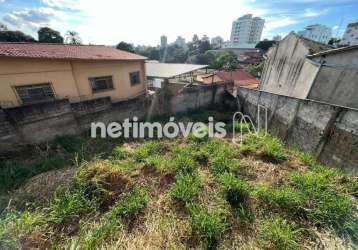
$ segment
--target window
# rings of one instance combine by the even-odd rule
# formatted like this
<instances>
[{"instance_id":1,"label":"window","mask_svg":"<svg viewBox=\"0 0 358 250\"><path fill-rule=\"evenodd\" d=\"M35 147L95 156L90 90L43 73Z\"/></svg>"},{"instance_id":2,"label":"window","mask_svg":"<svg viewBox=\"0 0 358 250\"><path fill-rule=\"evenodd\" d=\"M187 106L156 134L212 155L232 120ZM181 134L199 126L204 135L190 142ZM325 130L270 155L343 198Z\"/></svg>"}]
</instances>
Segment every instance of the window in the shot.
<instances>
[{"instance_id":1,"label":"window","mask_svg":"<svg viewBox=\"0 0 358 250\"><path fill-rule=\"evenodd\" d=\"M40 84L36 84L23 86L19 86L15 87L15 89L19 97L24 104L32 103L50 100L53 100L55 97L53 90L50 83L44 83Z\"/></svg>"},{"instance_id":2,"label":"window","mask_svg":"<svg viewBox=\"0 0 358 250\"><path fill-rule=\"evenodd\" d=\"M132 86L138 84L140 84L140 73L141 72L138 71L130 73L130 82Z\"/></svg>"},{"instance_id":3,"label":"window","mask_svg":"<svg viewBox=\"0 0 358 250\"><path fill-rule=\"evenodd\" d=\"M112 76L103 76L101 77L95 77L89 78L89 83L90 81L91 87L93 92L97 92L102 91L109 90L113 89L113 83Z\"/></svg>"}]
</instances>

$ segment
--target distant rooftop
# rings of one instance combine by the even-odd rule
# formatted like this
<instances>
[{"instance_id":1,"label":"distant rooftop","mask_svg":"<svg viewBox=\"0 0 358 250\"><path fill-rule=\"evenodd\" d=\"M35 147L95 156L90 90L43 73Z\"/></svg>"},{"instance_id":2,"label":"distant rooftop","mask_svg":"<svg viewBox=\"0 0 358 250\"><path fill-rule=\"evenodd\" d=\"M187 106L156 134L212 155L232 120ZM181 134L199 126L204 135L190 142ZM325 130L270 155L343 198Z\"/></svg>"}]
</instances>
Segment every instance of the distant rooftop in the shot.
<instances>
[{"instance_id":1,"label":"distant rooftop","mask_svg":"<svg viewBox=\"0 0 358 250\"><path fill-rule=\"evenodd\" d=\"M205 68L209 65L202 65L186 64L182 64L160 63L156 62L148 61L150 62L146 62L146 73L148 77L165 78L173 78L173 77L188 73L201 69Z\"/></svg>"},{"instance_id":2,"label":"distant rooftop","mask_svg":"<svg viewBox=\"0 0 358 250\"><path fill-rule=\"evenodd\" d=\"M8 43L0 42L0 57L25 58L51 59L74 60L109 60L114 61L121 60L119 61L138 60L145 60L145 57L124 51L119 50L115 48L101 45L73 45L65 44L31 43Z\"/></svg>"},{"instance_id":3,"label":"distant rooftop","mask_svg":"<svg viewBox=\"0 0 358 250\"><path fill-rule=\"evenodd\" d=\"M355 23L350 23L349 22L348 27L352 28L350 27L358 27L358 22L353 22Z\"/></svg>"},{"instance_id":4,"label":"distant rooftop","mask_svg":"<svg viewBox=\"0 0 358 250\"><path fill-rule=\"evenodd\" d=\"M308 58L312 58L317 56L321 56L330 54L334 54L341 53L352 50L356 50L358 49L358 45L352 45L354 46L349 46L345 47L337 48L323 51L313 54L307 56Z\"/></svg>"}]
</instances>

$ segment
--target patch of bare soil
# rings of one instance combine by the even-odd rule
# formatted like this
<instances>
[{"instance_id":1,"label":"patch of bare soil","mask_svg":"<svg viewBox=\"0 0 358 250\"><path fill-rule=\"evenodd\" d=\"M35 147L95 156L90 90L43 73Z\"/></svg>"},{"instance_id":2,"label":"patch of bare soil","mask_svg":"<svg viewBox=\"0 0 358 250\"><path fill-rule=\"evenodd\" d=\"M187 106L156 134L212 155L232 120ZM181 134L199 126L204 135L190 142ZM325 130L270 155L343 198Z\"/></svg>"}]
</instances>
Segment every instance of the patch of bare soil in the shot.
<instances>
[{"instance_id":1,"label":"patch of bare soil","mask_svg":"<svg viewBox=\"0 0 358 250\"><path fill-rule=\"evenodd\" d=\"M72 184L75 174L76 168L70 168L68 169L64 169L51 171L37 175L31 178L21 187L13 193L12 197L16 204L17 200L21 200L23 204L23 202L31 202L37 205L41 205L47 203L52 197L54 193L59 186L68 186Z\"/></svg>"}]
</instances>

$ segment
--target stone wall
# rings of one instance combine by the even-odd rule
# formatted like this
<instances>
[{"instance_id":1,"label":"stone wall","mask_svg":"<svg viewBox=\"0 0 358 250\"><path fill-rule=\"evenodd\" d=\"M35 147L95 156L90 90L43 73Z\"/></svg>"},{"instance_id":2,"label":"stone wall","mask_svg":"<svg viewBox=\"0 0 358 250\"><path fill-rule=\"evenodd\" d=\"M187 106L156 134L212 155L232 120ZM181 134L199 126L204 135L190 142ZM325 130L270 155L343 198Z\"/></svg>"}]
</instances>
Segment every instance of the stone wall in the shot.
<instances>
[{"instance_id":1,"label":"stone wall","mask_svg":"<svg viewBox=\"0 0 358 250\"><path fill-rule=\"evenodd\" d=\"M114 121L122 121L127 118L138 117L140 120L161 115L172 115L196 109L207 108L212 105L218 106L222 102L225 89L224 85L218 86L195 86L172 92L167 89L152 96L147 96L143 95L133 99L116 103L112 103L109 97L98 98L81 102L73 103L66 99L50 102L24 106L14 108L0 109L0 151L10 151L15 149L19 145L39 143L51 140L57 136L79 134L88 131L92 122L103 122L107 124Z\"/></svg>"},{"instance_id":2,"label":"stone wall","mask_svg":"<svg viewBox=\"0 0 358 250\"><path fill-rule=\"evenodd\" d=\"M253 120L257 123L257 110L259 105L265 106L268 111L267 122L269 132L279 137L288 145L293 148L297 148L310 153L317 157L322 162L334 166L340 167L346 171L356 174L358 173L358 110L346 108L310 100L303 100L250 89L240 88L238 95L239 103L239 109L244 113L250 115Z\"/></svg>"}]
</instances>

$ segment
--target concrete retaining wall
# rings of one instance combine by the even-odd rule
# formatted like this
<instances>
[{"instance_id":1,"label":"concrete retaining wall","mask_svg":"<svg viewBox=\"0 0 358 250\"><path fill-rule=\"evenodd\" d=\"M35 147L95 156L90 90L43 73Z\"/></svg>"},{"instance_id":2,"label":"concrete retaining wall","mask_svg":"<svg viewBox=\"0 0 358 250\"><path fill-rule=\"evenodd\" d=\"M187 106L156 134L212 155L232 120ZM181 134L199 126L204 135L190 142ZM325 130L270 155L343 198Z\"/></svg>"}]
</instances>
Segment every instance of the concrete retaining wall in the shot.
<instances>
[{"instance_id":1,"label":"concrete retaining wall","mask_svg":"<svg viewBox=\"0 0 358 250\"><path fill-rule=\"evenodd\" d=\"M288 145L293 148L297 148L315 155L321 162L344 169L346 171L354 174L358 174L358 110L341 107L309 100L303 100L250 89L240 88L238 95L239 108L242 112L251 116L257 122L257 110L259 105L265 106L268 111L267 122L269 131L283 140ZM262 114L260 119L265 118Z\"/></svg>"},{"instance_id":2,"label":"concrete retaining wall","mask_svg":"<svg viewBox=\"0 0 358 250\"><path fill-rule=\"evenodd\" d=\"M144 95L131 100L116 103L112 103L109 97L100 98L76 103L70 103L68 99L13 108L3 109L0 108L0 151L10 151L14 149L19 145L38 143L51 140L57 136L79 134L89 130L92 122L103 122L107 124L114 121L120 122L128 118L138 117L141 120L151 117L162 115L171 115L196 109L207 108L212 105L218 106L221 104L225 90L224 85L218 86L197 86L185 88L178 93L170 93L166 90L162 93L155 94L154 96L148 97Z\"/></svg>"}]
</instances>

